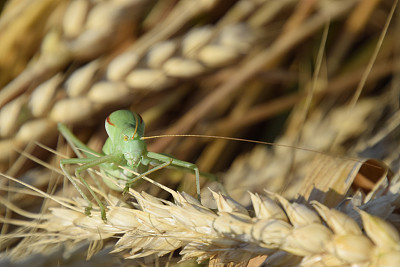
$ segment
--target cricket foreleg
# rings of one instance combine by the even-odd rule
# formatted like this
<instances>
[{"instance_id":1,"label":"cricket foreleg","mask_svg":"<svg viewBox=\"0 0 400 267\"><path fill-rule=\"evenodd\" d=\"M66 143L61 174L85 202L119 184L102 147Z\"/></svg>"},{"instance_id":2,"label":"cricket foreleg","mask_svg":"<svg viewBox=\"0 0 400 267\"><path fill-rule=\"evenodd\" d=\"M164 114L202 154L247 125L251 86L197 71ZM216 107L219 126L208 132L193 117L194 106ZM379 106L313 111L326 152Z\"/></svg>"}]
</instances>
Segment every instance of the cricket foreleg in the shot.
<instances>
[{"instance_id":1,"label":"cricket foreleg","mask_svg":"<svg viewBox=\"0 0 400 267\"><path fill-rule=\"evenodd\" d=\"M164 168L172 164L172 159L169 159L168 161L161 163L163 164L158 165L147 171L134 177L127 182L123 191L125 193L129 191L129 189L133 184L133 183L139 179L143 178L143 177L156 171Z\"/></svg>"},{"instance_id":2,"label":"cricket foreleg","mask_svg":"<svg viewBox=\"0 0 400 267\"><path fill-rule=\"evenodd\" d=\"M101 218L106 222L106 215L105 208L103 204L83 177L81 177L80 173L88 169L107 162L114 162L115 160L112 154L95 159L91 158L87 158L65 159L61 160L60 165L61 168L71 182L78 191L83 198L88 202L88 206L85 210L85 214L89 215L92 208L91 202L88 198L83 192L71 176L65 169L64 164L73 164L84 163L83 165L75 169L75 175L84 185L93 197L99 206L101 213Z\"/></svg>"}]
</instances>

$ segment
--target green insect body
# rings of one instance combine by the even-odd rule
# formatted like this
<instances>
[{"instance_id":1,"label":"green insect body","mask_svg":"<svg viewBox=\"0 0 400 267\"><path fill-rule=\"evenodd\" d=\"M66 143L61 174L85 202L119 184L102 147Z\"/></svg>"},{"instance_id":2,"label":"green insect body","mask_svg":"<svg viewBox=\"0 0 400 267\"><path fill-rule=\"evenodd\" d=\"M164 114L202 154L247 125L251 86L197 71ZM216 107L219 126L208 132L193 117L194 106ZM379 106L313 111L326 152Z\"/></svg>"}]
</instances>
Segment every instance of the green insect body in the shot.
<instances>
[{"instance_id":1,"label":"green insect body","mask_svg":"<svg viewBox=\"0 0 400 267\"><path fill-rule=\"evenodd\" d=\"M119 110L108 116L105 122L105 127L108 137L102 149L103 155L119 155L119 158L116 157L115 161L111 163L104 163L100 165L101 172L109 177L113 177L121 185L125 185L129 182L134 183L131 179L135 177L133 173L119 168L118 165L123 166L127 166L129 169L139 173L142 173L148 170L149 159L145 156L147 152L146 143L140 139L144 134L144 130L145 126L142 119L139 115L126 110ZM114 190L121 191L121 189L108 179L103 179L107 186Z\"/></svg>"},{"instance_id":2,"label":"green insect body","mask_svg":"<svg viewBox=\"0 0 400 267\"><path fill-rule=\"evenodd\" d=\"M83 183L100 207L102 219L106 222L106 216L105 207L91 188L89 184L83 179L80 173L88 169L99 165L102 173L124 187L124 191L128 191L140 178L160 169L167 167L175 167L187 169L195 173L196 179L196 187L198 199L200 200L200 188L199 177L200 173L196 165L188 162L182 161L166 155L147 151L146 145L145 141L141 139L144 134L145 125L142 119L139 115L128 110L118 110L109 115L105 122L105 126L108 137L102 149L102 153L98 153L89 148L73 135L71 131L63 124L59 124L58 128L60 132L68 141L81 149L87 158L80 158L64 159L60 161L60 167L81 195L87 202L86 214L90 215L90 210L93 208L91 202L79 187L74 179L65 169L65 165L70 164L83 164L75 169L75 176ZM104 182L112 189L121 191L120 187L108 179L103 178ZM137 175L122 169L118 166L126 167L127 169L141 174ZM149 170L149 165L155 166Z\"/></svg>"}]
</instances>

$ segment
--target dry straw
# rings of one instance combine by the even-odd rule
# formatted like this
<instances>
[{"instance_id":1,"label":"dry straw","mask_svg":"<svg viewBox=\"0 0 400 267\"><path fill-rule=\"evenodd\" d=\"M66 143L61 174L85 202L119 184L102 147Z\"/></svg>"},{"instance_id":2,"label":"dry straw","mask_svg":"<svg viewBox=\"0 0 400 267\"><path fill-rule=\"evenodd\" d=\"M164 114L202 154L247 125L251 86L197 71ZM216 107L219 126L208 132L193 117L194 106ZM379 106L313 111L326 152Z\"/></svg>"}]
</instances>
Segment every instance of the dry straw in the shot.
<instances>
[{"instance_id":1,"label":"dry straw","mask_svg":"<svg viewBox=\"0 0 400 267\"><path fill-rule=\"evenodd\" d=\"M180 248L181 261L194 258L199 262L213 259L215 264L243 264L260 255L267 256L266 263L270 266L277 266L281 262L294 266L397 266L400 259L400 233L388 222L353 206L357 212L352 214L353 218L336 209L331 209L316 201L311 202L313 208L297 203L291 203L278 194L268 192L263 196L250 193L252 209L248 210L230 198L211 191L216 210L212 210L201 204L194 198L184 193L176 192L145 178L168 191L173 196L173 202L154 197L144 192L140 193L132 189L128 192L134 201L123 202L119 197L107 196L108 201L107 222L102 221L99 212L94 209L90 217L84 214L83 199L77 198L71 201L41 193L44 197L57 201L62 207L53 207L39 216L21 212L10 203L5 204L15 212L35 220L29 222L23 221L2 219L3 223L11 223L17 225L26 225L19 232L1 236L1 243L27 235L22 242L4 254L10 259L19 260L43 253L50 254L61 246L65 248L64 255L68 255L81 241L94 243L112 238L119 240L113 245L112 253L122 253L127 260L151 256L160 257ZM386 199L386 204L390 205L399 199L396 195L388 195L390 199ZM101 245L88 250L89 258L101 249ZM398 182L389 187L396 190L399 186Z\"/></svg>"}]
</instances>

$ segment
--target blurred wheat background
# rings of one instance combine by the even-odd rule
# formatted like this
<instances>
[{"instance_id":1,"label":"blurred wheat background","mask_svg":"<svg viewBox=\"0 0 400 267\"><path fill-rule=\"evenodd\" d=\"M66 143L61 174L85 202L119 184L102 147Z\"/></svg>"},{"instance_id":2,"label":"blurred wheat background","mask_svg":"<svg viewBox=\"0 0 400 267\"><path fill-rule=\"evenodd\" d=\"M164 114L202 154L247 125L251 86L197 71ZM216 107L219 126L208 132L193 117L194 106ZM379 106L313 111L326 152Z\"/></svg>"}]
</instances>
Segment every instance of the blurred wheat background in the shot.
<instances>
[{"instance_id":1,"label":"blurred wheat background","mask_svg":"<svg viewBox=\"0 0 400 267\"><path fill-rule=\"evenodd\" d=\"M87 266L194 265L198 264L244 266L397 266L400 261L399 173L400 17L397 1L381 0L236 0L158 0L8 0L0 3L0 158L1 266L22 266L28 263L33 266ZM129 109L141 114L146 125L145 136L169 134L195 134L232 137L275 143L271 146L210 138L178 137L147 140L149 151L171 154L179 159L194 163L203 171L216 174L221 183L202 178L202 203L196 203L194 176L179 170L162 170L149 177L167 188L146 181L123 196L100 185L97 189L109 206L107 225L100 219L95 208L92 217L86 216L76 190L65 178L59 167L60 157L76 157L57 131L57 122L65 123L85 144L99 152L106 138L104 121L108 114L116 109Z\"/></svg>"}]
</instances>

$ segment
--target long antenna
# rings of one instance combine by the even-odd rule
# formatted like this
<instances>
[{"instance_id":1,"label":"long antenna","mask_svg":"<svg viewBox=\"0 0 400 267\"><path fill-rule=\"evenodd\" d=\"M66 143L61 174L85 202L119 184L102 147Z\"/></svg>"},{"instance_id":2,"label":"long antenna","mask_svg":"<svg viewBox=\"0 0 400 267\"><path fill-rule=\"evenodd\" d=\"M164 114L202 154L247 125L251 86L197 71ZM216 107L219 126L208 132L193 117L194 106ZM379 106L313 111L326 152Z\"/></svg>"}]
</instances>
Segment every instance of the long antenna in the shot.
<instances>
[{"instance_id":1,"label":"long antenna","mask_svg":"<svg viewBox=\"0 0 400 267\"><path fill-rule=\"evenodd\" d=\"M218 136L208 135L186 134L168 134L164 135L161 135L142 137L141 140L145 140L158 138L175 137L186 137L207 138L211 138L227 140L246 142L251 143L267 145L271 146L288 148L295 149L303 150L304 151L316 153L324 155L332 156L332 154L325 152L299 147L288 145L269 142L254 140L230 137ZM364 162L355 158L339 156L335 156L337 157L357 162Z\"/></svg>"}]
</instances>

